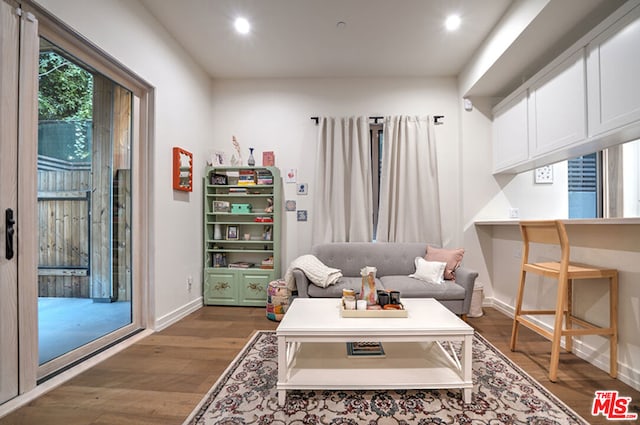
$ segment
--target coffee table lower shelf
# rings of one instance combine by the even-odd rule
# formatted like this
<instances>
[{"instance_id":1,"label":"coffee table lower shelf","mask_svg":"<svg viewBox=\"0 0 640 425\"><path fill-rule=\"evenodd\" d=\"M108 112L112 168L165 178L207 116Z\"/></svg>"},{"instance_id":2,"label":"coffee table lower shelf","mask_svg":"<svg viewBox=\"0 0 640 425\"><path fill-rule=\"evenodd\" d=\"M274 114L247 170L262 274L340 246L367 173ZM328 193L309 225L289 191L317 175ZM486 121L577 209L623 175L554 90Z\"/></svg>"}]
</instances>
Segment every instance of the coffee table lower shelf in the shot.
<instances>
[{"instance_id":1,"label":"coffee table lower shelf","mask_svg":"<svg viewBox=\"0 0 640 425\"><path fill-rule=\"evenodd\" d=\"M464 373L457 357L450 355L441 344L435 341L427 342L383 342L385 357L347 357L346 342L288 342L284 361L287 365L279 376L277 386L280 404L284 404L287 390L299 389L303 390L322 389L348 390L365 389L439 389L462 388L465 403L471 401L472 380L470 374L468 380L463 379Z\"/></svg>"}]
</instances>

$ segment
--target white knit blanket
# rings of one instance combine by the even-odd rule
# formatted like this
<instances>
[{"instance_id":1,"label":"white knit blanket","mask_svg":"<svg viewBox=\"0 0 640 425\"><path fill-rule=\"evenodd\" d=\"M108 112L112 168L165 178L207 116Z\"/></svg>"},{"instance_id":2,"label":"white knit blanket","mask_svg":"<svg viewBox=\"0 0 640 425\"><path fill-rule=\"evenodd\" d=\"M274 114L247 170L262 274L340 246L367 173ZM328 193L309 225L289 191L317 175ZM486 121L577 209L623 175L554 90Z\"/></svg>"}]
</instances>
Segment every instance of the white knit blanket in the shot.
<instances>
[{"instance_id":1,"label":"white knit blanket","mask_svg":"<svg viewBox=\"0 0 640 425\"><path fill-rule=\"evenodd\" d=\"M287 287L291 290L296 290L296 285L292 270L297 268L303 271L310 281L316 285L325 288L330 285L335 284L342 276L341 270L329 267L322 263L318 258L310 254L297 257L289 266L285 274L284 279L287 283Z\"/></svg>"}]
</instances>

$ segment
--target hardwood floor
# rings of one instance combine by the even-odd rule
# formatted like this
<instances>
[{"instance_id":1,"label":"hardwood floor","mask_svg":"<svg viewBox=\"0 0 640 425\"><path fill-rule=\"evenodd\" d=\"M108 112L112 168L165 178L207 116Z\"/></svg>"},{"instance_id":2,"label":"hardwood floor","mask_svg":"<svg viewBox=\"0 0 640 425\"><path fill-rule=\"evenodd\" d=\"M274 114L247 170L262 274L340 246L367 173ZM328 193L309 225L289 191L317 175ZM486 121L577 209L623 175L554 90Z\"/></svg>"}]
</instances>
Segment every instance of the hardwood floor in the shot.
<instances>
[{"instance_id":1,"label":"hardwood floor","mask_svg":"<svg viewBox=\"0 0 640 425\"><path fill-rule=\"evenodd\" d=\"M53 425L170 425L181 424L244 345L254 330L275 329L279 323L266 320L264 308L230 307L204 307L174 325L145 339L103 362L18 410L0 419L0 425L42 424ZM608 423L602 416L593 417L590 413L595 390L618 390L621 396L632 397L633 412L639 412L640 393L620 381L612 379L604 372L571 354L562 353L558 382L550 383L547 377L550 343L525 328L521 329L517 353L508 349L512 320L494 309L484 308L485 315L479 318L469 318L469 323L494 345L588 421L594 424Z\"/></svg>"}]
</instances>

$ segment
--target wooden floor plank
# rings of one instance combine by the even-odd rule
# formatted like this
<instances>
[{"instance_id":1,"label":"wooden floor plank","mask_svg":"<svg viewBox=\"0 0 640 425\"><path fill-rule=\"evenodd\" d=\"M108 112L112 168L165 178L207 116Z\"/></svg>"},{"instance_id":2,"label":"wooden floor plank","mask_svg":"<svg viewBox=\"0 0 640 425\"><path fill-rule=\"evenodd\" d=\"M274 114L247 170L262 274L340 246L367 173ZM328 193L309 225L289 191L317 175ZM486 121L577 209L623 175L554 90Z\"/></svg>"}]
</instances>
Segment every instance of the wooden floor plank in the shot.
<instances>
[{"instance_id":1,"label":"wooden floor plank","mask_svg":"<svg viewBox=\"0 0 640 425\"><path fill-rule=\"evenodd\" d=\"M264 308L238 307L204 307L168 328L146 338L118 354L106 360L0 420L0 425L44 424L51 425L180 425L219 377L256 330L275 329L279 323L266 320ZM639 412L640 393L618 380L612 379L603 371L569 353L561 353L558 383L551 383L547 377L551 343L525 328L521 328L516 352L508 350L512 319L493 309L485 308L485 315L479 318L469 318L468 322L495 346L583 417L593 424L607 424L606 418L590 416L595 390L618 390L621 395L631 397L634 411Z\"/></svg>"}]
</instances>

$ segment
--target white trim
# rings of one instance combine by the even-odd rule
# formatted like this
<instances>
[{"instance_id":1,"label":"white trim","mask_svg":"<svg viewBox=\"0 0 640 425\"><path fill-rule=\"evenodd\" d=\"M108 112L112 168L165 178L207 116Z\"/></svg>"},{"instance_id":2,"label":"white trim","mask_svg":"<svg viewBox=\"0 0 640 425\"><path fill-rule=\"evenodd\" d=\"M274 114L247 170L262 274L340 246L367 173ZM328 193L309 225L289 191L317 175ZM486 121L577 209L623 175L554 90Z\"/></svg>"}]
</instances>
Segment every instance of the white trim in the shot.
<instances>
[{"instance_id":1,"label":"white trim","mask_svg":"<svg viewBox=\"0 0 640 425\"><path fill-rule=\"evenodd\" d=\"M202 296L188 303L157 319L154 324L154 331L160 331L173 324L190 314L198 310L203 307L204 303L203 297Z\"/></svg>"}]
</instances>

